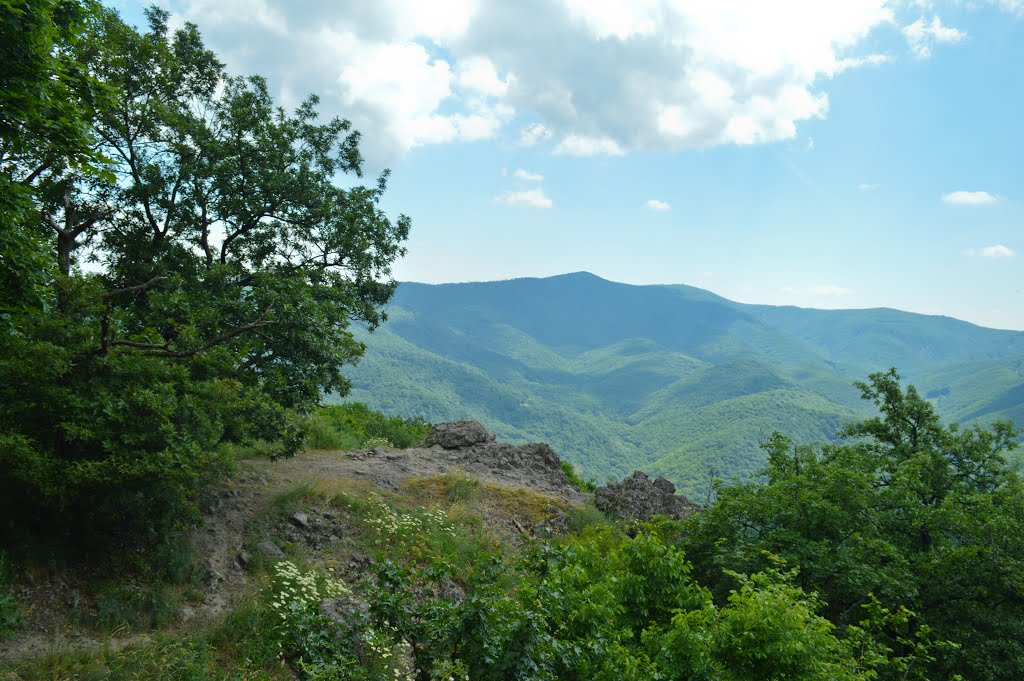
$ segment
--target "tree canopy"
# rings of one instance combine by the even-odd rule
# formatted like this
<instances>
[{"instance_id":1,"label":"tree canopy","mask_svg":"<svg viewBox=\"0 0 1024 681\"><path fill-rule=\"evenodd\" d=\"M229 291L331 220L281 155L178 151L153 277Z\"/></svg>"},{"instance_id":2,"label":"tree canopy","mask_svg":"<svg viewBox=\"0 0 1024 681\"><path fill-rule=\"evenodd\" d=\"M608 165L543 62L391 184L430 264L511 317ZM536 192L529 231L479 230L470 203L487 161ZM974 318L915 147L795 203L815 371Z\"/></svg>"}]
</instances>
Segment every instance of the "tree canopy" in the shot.
<instances>
[{"instance_id":1,"label":"tree canopy","mask_svg":"<svg viewBox=\"0 0 1024 681\"><path fill-rule=\"evenodd\" d=\"M365 186L343 178L363 176L358 134L345 119L320 120L315 95L291 111L275 105L264 78L229 74L192 25L171 31L166 12L152 7L144 33L125 24L114 11L87 0L3 0L3 81L0 123L0 275L4 283L0 309L0 458L4 522L109 525L108 520L141 517L151 529L183 517L201 477L221 463L220 445L260 438L280 444L279 454L292 454L302 443L294 419L317 404L325 390L343 394L349 389L341 369L364 352L347 328L355 321L375 328L396 285L389 274L411 227L407 216L390 219L380 207L388 172Z\"/></svg>"},{"instance_id":2,"label":"tree canopy","mask_svg":"<svg viewBox=\"0 0 1024 681\"><path fill-rule=\"evenodd\" d=\"M907 620L952 646L917 672L932 678L1013 679L1024 677L1024 581L1024 528L1024 487L1015 468L1007 464L1003 454L1016 446L1017 433L1009 422L967 429L954 424L945 427L912 385L903 391L895 369L858 384L864 398L877 404L880 414L845 428L843 443L819 447L799 446L777 433L765 445L769 460L764 481L720 488L718 502L696 520L682 543L697 569L717 577L719 595L734 587L728 569L747 574L771 565L771 555L800 568L796 583L805 591L818 593L827 604L827 617L840 628L858 623L866 609L879 604L896 613L902 607L912 614ZM889 626L878 633L898 655L912 652L916 638Z\"/></svg>"}]
</instances>

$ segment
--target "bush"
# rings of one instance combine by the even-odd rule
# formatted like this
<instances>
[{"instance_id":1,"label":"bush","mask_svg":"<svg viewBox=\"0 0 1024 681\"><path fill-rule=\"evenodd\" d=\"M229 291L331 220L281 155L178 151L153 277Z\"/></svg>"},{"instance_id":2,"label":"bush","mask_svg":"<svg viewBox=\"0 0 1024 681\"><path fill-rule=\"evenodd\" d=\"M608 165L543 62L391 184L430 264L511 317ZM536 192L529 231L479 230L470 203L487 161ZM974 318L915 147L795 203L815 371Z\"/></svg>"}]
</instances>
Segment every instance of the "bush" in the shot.
<instances>
[{"instance_id":1,"label":"bush","mask_svg":"<svg viewBox=\"0 0 1024 681\"><path fill-rule=\"evenodd\" d=\"M570 462L563 460L560 465L568 480L569 484L578 490L585 493L593 493L597 487L597 482L591 478L582 478Z\"/></svg>"},{"instance_id":2,"label":"bush","mask_svg":"<svg viewBox=\"0 0 1024 681\"><path fill-rule=\"evenodd\" d=\"M459 469L453 469L444 474L442 481L442 487L445 496L450 503L470 503L477 500L482 492L482 484L480 480Z\"/></svg>"},{"instance_id":3,"label":"bush","mask_svg":"<svg viewBox=\"0 0 1024 681\"><path fill-rule=\"evenodd\" d=\"M6 554L0 551L0 640L13 637L20 622L20 616L15 599L11 591L11 587L14 577L12 567Z\"/></svg>"},{"instance_id":4,"label":"bush","mask_svg":"<svg viewBox=\"0 0 1024 681\"><path fill-rule=\"evenodd\" d=\"M418 418L391 417L372 410L362 403L347 403L321 407L310 420L314 432L324 433L321 442L335 442L341 446L320 448L352 449L371 446L369 440L387 441L393 447L402 449L412 447L425 438L429 431L430 424Z\"/></svg>"}]
</instances>

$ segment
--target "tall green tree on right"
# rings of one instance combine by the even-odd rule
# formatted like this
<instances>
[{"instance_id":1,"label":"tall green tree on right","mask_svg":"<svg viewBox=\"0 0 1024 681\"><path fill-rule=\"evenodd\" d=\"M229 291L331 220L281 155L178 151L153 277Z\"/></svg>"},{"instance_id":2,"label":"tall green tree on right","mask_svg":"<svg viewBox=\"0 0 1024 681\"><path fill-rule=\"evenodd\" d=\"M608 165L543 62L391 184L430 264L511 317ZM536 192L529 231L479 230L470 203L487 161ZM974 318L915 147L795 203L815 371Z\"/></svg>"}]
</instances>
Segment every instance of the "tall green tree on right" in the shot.
<instances>
[{"instance_id":1,"label":"tall green tree on right","mask_svg":"<svg viewBox=\"0 0 1024 681\"><path fill-rule=\"evenodd\" d=\"M1011 423L996 423L987 428L945 426L912 385L903 391L895 368L857 384L864 398L878 405L879 415L845 428L844 443L820 447L798 446L777 433L764 445L769 458L763 481L721 488L716 505L693 519L693 533L681 540L697 571L709 575L721 597L735 586L727 570L750 574L769 565L776 555L800 570L797 582L806 592L817 592L827 604L826 616L842 629L861 620L865 612L878 603L893 611L903 607L913 612L912 623L930 630L933 638L957 644L933 660L926 669L931 678L1024 679L1024 484L1004 455L1015 447L1020 434ZM913 641L892 629L878 633L897 654L907 652Z\"/></svg>"}]
</instances>

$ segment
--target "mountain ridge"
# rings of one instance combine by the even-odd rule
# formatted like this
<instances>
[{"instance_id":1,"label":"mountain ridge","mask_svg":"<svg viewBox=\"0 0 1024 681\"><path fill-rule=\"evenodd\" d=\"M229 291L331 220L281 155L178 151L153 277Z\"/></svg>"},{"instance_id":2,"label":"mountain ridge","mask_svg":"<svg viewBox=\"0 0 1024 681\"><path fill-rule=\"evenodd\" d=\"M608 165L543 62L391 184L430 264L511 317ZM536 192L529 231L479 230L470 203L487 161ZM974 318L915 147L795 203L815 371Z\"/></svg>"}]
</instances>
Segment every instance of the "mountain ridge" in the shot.
<instances>
[{"instance_id":1,"label":"mountain ridge","mask_svg":"<svg viewBox=\"0 0 1024 681\"><path fill-rule=\"evenodd\" d=\"M474 283L400 284L389 308L390 319L373 334L358 333L367 344L366 358L349 373L355 387L351 396L376 408L435 421L474 417L506 440L547 440L592 476L623 475L639 465L668 476L685 493L700 498L712 473L743 477L756 472L763 460L758 446L775 428L803 442L829 440L842 424L873 413L851 383L893 366L932 398L943 417L981 423L996 417L1024 420L1024 371L1024 332L990 329L952 318L880 308L860 310L823 310L743 304L689 285L624 285L581 272L549 277ZM983 378L975 379L963 366L977 366Z\"/></svg>"}]
</instances>

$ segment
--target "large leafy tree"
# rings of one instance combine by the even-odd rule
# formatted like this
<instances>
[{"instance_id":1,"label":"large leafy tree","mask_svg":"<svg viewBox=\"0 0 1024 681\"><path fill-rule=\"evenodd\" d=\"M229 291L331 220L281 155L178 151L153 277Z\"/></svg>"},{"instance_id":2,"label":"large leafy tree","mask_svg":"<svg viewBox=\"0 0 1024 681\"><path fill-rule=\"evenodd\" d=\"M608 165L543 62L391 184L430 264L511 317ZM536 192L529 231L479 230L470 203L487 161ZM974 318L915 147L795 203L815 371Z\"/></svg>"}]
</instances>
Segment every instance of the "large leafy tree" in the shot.
<instances>
[{"instance_id":1,"label":"large leafy tree","mask_svg":"<svg viewBox=\"0 0 1024 681\"><path fill-rule=\"evenodd\" d=\"M958 673L970 679L1014 679L1024 677L1024 564L1024 488L1014 467L1003 456L1015 446L1016 430L1006 422L984 428L945 427L912 385L903 391L895 369L858 384L864 398L877 403L879 415L844 429L845 443L820 448L796 446L779 434L766 443L768 463L764 481L721 488L718 503L694 521L693 533L684 540L689 555L704 573L719 575L718 588L722 594L731 586L723 567L745 572L758 570L773 554L800 568L799 586L827 600L829 618L842 628L859 620L866 609L880 603L894 612L903 606L914 613L913 621L930 629L936 637L960 645L933 660L928 671L939 679ZM894 650L905 652L914 644L897 630L878 632Z\"/></svg>"},{"instance_id":2,"label":"large leafy tree","mask_svg":"<svg viewBox=\"0 0 1024 681\"><path fill-rule=\"evenodd\" d=\"M342 366L357 360L364 349L347 330L353 320L376 326L395 287L389 271L411 227L407 217L390 220L379 207L387 175L366 187L341 178L362 176L357 134L345 119L319 120L314 96L290 112L275 106L263 78L229 76L192 24L171 32L166 13L152 8L145 34L125 25L114 11L95 5L37 1L5 3L5 37L27 22L39 30L16 50L26 67L5 75L2 175L4 206L11 205L3 245L4 276L21 282L24 293L4 301L7 324L0 342L0 464L6 472L0 483L6 521L113 526L130 517L155 530L182 518L202 477L220 462L219 444L261 438L281 443L280 454L293 453L302 442L293 420L316 405L324 391L346 392Z\"/></svg>"}]
</instances>

